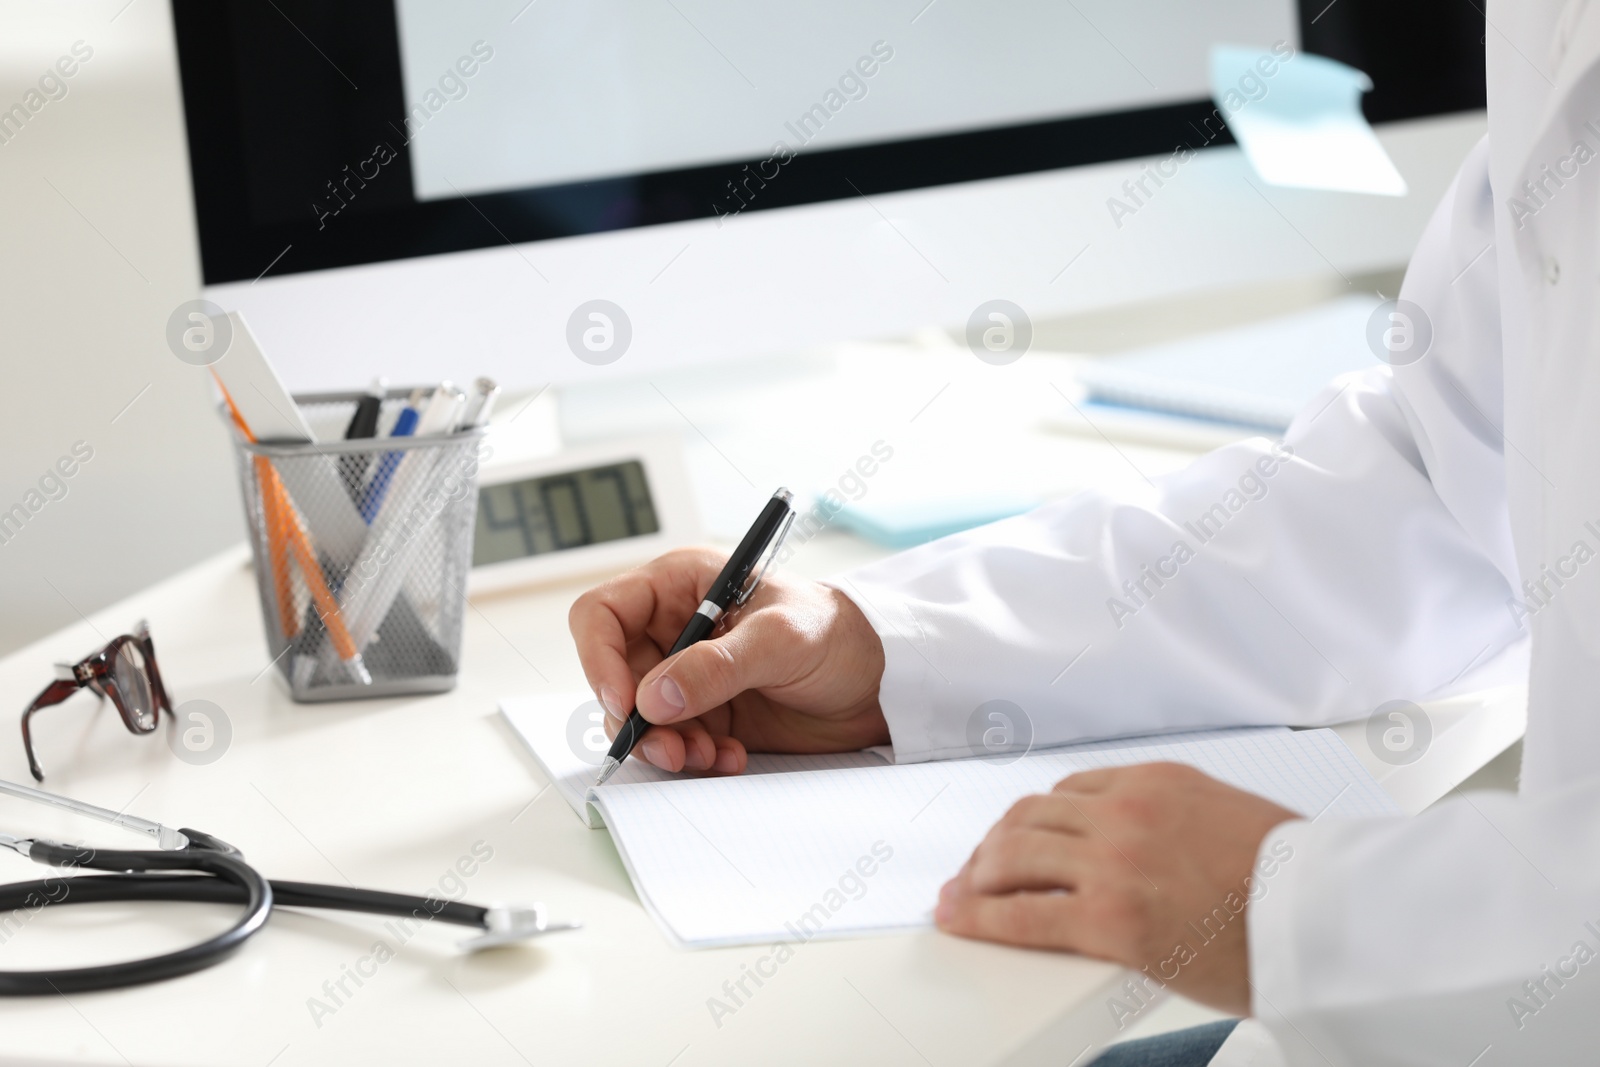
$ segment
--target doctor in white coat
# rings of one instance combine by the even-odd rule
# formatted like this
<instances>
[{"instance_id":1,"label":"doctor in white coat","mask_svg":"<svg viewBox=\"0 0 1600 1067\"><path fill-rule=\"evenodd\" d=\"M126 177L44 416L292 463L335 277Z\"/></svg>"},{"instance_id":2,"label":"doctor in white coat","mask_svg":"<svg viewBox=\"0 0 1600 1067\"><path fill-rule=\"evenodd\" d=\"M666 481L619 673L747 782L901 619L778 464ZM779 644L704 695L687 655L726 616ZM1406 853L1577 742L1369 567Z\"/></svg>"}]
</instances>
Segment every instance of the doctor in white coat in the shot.
<instances>
[{"instance_id":1,"label":"doctor in white coat","mask_svg":"<svg viewBox=\"0 0 1600 1067\"><path fill-rule=\"evenodd\" d=\"M588 678L617 725L634 700L653 723L643 754L661 767L738 773L749 748L820 751L890 741L901 763L968 755L967 722L985 701L1007 699L1029 713L1038 744L1228 724L1327 724L1365 716L1390 699L1422 700L1482 661L1529 639L1529 714L1519 795L1448 799L1412 820L1309 821L1191 771L1164 765L1080 774L1008 813L940 897L936 921L956 934L1090 954L1134 967L1201 1001L1255 1018L1288 1063L1470 1065L1600 1063L1600 299L1600 1L1522 0L1488 5L1488 137L1467 158L1418 246L1400 295L1425 315L1424 350L1398 336L1393 364L1336 381L1302 413L1278 448L1258 439L1218 450L1136 498L1089 494L909 551L826 584L772 580L726 635L661 660L719 562L710 552L675 553L585 594L570 618ZM1249 900L1240 920L1203 944L1185 926L1234 892ZM1245 1026L1214 1062L1245 1053Z\"/></svg>"}]
</instances>

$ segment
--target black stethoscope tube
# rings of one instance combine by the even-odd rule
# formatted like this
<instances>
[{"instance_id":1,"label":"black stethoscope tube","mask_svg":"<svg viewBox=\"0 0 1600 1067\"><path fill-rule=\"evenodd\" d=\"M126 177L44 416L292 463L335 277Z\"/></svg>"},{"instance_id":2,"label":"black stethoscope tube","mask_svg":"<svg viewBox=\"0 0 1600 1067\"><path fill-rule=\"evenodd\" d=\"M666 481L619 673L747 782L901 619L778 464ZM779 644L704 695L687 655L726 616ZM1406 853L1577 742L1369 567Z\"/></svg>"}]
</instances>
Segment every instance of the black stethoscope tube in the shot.
<instances>
[{"instance_id":1,"label":"black stethoscope tube","mask_svg":"<svg viewBox=\"0 0 1600 1067\"><path fill-rule=\"evenodd\" d=\"M203 942L169 953L139 960L63 970L0 971L0 996L50 995L92 991L157 981L189 974L229 957L266 924L274 902L270 883L241 859L233 847L200 832L184 829L191 846L173 851L92 850L42 841L35 842L29 857L44 864L117 872L103 877L123 881L141 876L132 872L161 871L195 871L185 879L200 882L220 882L237 888L245 904L243 915L228 930ZM50 880L50 887L67 886L67 895L57 903L88 899L89 893L78 895L79 878ZM102 888L99 900L126 899L113 897ZM101 881L101 876L83 876L82 883ZM42 891L47 882L26 883ZM25 906L26 893L20 901L11 907ZM6 887L7 896L16 887Z\"/></svg>"},{"instance_id":2,"label":"black stethoscope tube","mask_svg":"<svg viewBox=\"0 0 1600 1067\"><path fill-rule=\"evenodd\" d=\"M237 849L209 835L185 827L190 846L171 851L92 850L40 841L34 843L29 858L52 865L113 872L0 885L0 911L64 904L160 901L195 902L243 906L243 916L223 934L173 953L133 961L66 970L0 971L0 996L31 996L93 991L158 981L198 971L229 957L264 926L274 906L295 906L437 920L482 929L488 925L488 908L449 901L355 888L286 881L269 881L244 862Z\"/></svg>"},{"instance_id":3,"label":"black stethoscope tube","mask_svg":"<svg viewBox=\"0 0 1600 1067\"><path fill-rule=\"evenodd\" d=\"M98 850L0 832L0 846L34 861L59 868L107 872L93 875L74 874L0 885L0 911L37 912L47 906L77 903L161 901L211 903L242 907L240 918L223 933L175 952L138 960L74 969L0 971L0 996L37 996L109 989L153 982L189 974L227 959L265 926L275 905L358 912L473 927L483 933L460 944L470 952L516 943L551 932L578 928L578 922L549 923L540 904L474 906L431 895L426 898L350 887L284 881L272 883L244 861L242 852L226 842L194 829L175 830L162 824L0 779L0 794L85 816L154 838L160 850Z\"/></svg>"},{"instance_id":4,"label":"black stethoscope tube","mask_svg":"<svg viewBox=\"0 0 1600 1067\"><path fill-rule=\"evenodd\" d=\"M171 902L243 905L249 901L248 891L240 885L209 876L123 873L81 877L70 881L60 878L0 885L0 911L26 909L29 899L50 901L50 893L59 894L62 886L70 887L68 895L50 904L137 902ZM423 915L442 922L481 929L486 925L487 907L376 891L269 879L273 907L298 907L419 918Z\"/></svg>"}]
</instances>

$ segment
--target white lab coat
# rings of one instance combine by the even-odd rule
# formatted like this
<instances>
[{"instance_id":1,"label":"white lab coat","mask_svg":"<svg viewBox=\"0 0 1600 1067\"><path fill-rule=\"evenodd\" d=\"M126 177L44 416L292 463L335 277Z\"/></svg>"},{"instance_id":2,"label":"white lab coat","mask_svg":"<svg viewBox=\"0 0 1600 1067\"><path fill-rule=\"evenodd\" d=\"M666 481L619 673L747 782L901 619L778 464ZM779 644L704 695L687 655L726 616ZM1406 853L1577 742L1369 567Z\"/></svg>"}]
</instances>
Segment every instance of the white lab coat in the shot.
<instances>
[{"instance_id":1,"label":"white lab coat","mask_svg":"<svg viewBox=\"0 0 1600 1067\"><path fill-rule=\"evenodd\" d=\"M1324 724L1364 717L1389 699L1421 700L1531 634L1530 703L1520 796L1451 798L1415 819L1286 823L1262 847L1285 840L1294 852L1248 912L1254 1012L1292 1063L1448 1065L1600 1063L1600 659L1600 2L1490 3L1488 32L1489 136L1468 157L1418 247L1400 296L1422 307L1432 323L1432 348L1419 361L1342 378L1304 411L1287 434L1288 456L1259 440L1222 448L1134 499L1088 493L1011 520L935 542L842 577L836 584L873 620L887 651L881 698L900 762L967 754L969 718L988 699L1012 700L1031 718L1037 743L1225 724ZM1530 603L1524 579L1550 590Z\"/></svg>"}]
</instances>

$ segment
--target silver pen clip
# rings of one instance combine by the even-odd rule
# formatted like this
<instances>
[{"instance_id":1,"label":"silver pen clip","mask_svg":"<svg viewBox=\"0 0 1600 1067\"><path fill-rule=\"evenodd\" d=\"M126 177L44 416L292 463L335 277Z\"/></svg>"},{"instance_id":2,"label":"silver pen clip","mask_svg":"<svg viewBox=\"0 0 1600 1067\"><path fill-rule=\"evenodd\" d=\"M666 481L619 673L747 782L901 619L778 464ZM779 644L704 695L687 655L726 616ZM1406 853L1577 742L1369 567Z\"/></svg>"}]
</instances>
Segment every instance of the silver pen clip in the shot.
<instances>
[{"instance_id":1,"label":"silver pen clip","mask_svg":"<svg viewBox=\"0 0 1600 1067\"><path fill-rule=\"evenodd\" d=\"M758 570L753 568L740 591L734 599L734 606L742 606L752 596L771 566L788 535L796 516L795 511L791 508L777 534L773 539Z\"/></svg>"}]
</instances>

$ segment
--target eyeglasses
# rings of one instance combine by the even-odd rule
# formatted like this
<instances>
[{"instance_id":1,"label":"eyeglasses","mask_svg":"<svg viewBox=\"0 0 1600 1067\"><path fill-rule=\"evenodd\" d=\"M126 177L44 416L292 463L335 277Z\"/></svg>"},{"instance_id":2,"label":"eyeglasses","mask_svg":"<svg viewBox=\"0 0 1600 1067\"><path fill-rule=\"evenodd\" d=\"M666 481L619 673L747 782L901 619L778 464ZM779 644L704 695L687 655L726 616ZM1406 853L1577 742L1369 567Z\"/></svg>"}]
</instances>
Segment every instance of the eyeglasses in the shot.
<instances>
[{"instance_id":1,"label":"eyeglasses","mask_svg":"<svg viewBox=\"0 0 1600 1067\"><path fill-rule=\"evenodd\" d=\"M36 711L64 702L81 688L88 688L102 699L109 697L130 732L141 735L153 732L158 724L160 709L173 710L161 679L147 622L140 620L132 633L116 637L100 651L75 664L57 663L55 667L57 678L39 694L22 714L21 727L24 745L33 778L42 782L44 774L35 756L30 731L30 720Z\"/></svg>"}]
</instances>

